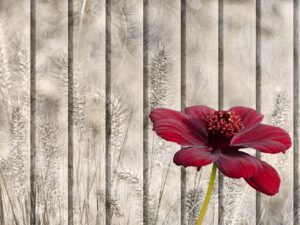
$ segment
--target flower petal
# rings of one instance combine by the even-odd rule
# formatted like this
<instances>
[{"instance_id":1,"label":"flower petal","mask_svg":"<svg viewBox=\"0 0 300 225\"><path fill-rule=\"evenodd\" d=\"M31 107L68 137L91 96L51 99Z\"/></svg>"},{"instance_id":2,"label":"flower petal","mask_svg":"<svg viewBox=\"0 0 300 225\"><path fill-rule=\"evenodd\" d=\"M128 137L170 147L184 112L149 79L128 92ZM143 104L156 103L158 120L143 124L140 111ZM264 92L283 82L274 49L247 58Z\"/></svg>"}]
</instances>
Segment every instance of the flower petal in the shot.
<instances>
[{"instance_id":1,"label":"flower petal","mask_svg":"<svg viewBox=\"0 0 300 225\"><path fill-rule=\"evenodd\" d=\"M190 126L200 134L203 138L207 139L208 137L208 133L206 125L205 116L210 113L215 112L215 110L209 107L202 105L195 105L197 106L186 107L184 111L188 117L189 118Z\"/></svg>"},{"instance_id":2,"label":"flower petal","mask_svg":"<svg viewBox=\"0 0 300 225\"><path fill-rule=\"evenodd\" d=\"M280 178L276 170L268 164L267 163L262 161L263 169L252 177L245 179L248 184L252 187L258 191L270 196L274 195L279 192L280 184Z\"/></svg>"},{"instance_id":3,"label":"flower petal","mask_svg":"<svg viewBox=\"0 0 300 225\"><path fill-rule=\"evenodd\" d=\"M202 105L195 105L197 106L186 107L184 111L185 111L185 112L189 117L193 117L198 119L199 120L203 120L205 117L205 115L210 113L215 112L215 110L209 107Z\"/></svg>"},{"instance_id":4,"label":"flower petal","mask_svg":"<svg viewBox=\"0 0 300 225\"><path fill-rule=\"evenodd\" d=\"M215 161L220 157L220 153L218 152L213 152L211 148L200 149L198 148L185 148L180 150L174 155L173 162L177 165L181 165L185 167L193 166L199 168L199 167L207 165Z\"/></svg>"},{"instance_id":5,"label":"flower petal","mask_svg":"<svg viewBox=\"0 0 300 225\"><path fill-rule=\"evenodd\" d=\"M178 111L165 108L158 108L154 110L150 113L150 118L153 123L160 120L167 119L173 119L182 121L183 120L187 118L185 114L181 112Z\"/></svg>"},{"instance_id":6,"label":"flower petal","mask_svg":"<svg viewBox=\"0 0 300 225\"><path fill-rule=\"evenodd\" d=\"M223 153L225 152L222 153L220 158L216 161L216 164L219 170L225 175L232 178L240 178L242 177L247 178L251 177L262 169L262 165L261 160L258 159L246 153L237 151L232 151L234 152Z\"/></svg>"},{"instance_id":7,"label":"flower petal","mask_svg":"<svg viewBox=\"0 0 300 225\"><path fill-rule=\"evenodd\" d=\"M162 138L168 141L176 142L181 145L187 146L208 147L207 138L203 133L203 129L200 124L196 124L189 120L188 116L185 114L174 110L159 108L152 111L150 115L151 120L153 123L153 130Z\"/></svg>"},{"instance_id":8,"label":"flower petal","mask_svg":"<svg viewBox=\"0 0 300 225\"><path fill-rule=\"evenodd\" d=\"M237 106L229 109L229 111L231 111L240 116L240 117L245 129L252 127L258 124L262 121L264 116L260 113L253 109L246 107L241 106Z\"/></svg>"},{"instance_id":9,"label":"flower petal","mask_svg":"<svg viewBox=\"0 0 300 225\"><path fill-rule=\"evenodd\" d=\"M287 132L280 128L263 124L260 124L252 129L237 134L232 138L230 146L241 146L246 147L253 148L262 152L274 154L277 153L282 152L284 153L291 145L291 138Z\"/></svg>"}]
</instances>

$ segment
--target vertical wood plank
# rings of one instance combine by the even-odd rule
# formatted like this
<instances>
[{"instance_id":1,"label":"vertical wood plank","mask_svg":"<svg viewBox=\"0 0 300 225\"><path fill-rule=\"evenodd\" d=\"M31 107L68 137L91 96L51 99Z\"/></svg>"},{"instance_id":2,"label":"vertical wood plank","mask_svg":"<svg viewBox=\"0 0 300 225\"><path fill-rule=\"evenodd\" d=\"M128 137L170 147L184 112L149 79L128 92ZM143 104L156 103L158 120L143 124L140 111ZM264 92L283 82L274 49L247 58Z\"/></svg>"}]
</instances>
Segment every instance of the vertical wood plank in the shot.
<instances>
[{"instance_id":1,"label":"vertical wood plank","mask_svg":"<svg viewBox=\"0 0 300 225\"><path fill-rule=\"evenodd\" d=\"M148 1L149 31L148 41L149 51L148 59L149 81L149 106L150 110L160 107L165 107L180 110L181 90L180 70L181 32L180 28L181 22L181 1L168 0L162 1L155 0L153 1ZM178 145L164 141L158 137L154 132L149 129L149 169L149 194L148 198L149 210L148 216L149 220L149 224L180 224L181 220L181 205L181 191L180 168L173 164L173 154L181 148ZM153 128L151 124L148 128Z\"/></svg>"},{"instance_id":2,"label":"vertical wood plank","mask_svg":"<svg viewBox=\"0 0 300 225\"><path fill-rule=\"evenodd\" d=\"M29 224L36 225L36 190L35 185L37 176L35 172L36 170L36 4L35 0L30 0L30 215Z\"/></svg>"},{"instance_id":3,"label":"vertical wood plank","mask_svg":"<svg viewBox=\"0 0 300 225\"><path fill-rule=\"evenodd\" d=\"M68 224L68 114L68 5L68 1L53 1L49 2L41 1L37 1L36 4L36 173L36 224Z\"/></svg>"},{"instance_id":4,"label":"vertical wood plank","mask_svg":"<svg viewBox=\"0 0 300 225\"><path fill-rule=\"evenodd\" d=\"M143 82L143 1L129 0L127 1L111 1L111 28L111 50L111 67L110 120L111 124L110 155L111 178L110 182L110 197L109 201L111 216L111 224L143 224L143 191L142 187L143 181Z\"/></svg>"},{"instance_id":5,"label":"vertical wood plank","mask_svg":"<svg viewBox=\"0 0 300 225\"><path fill-rule=\"evenodd\" d=\"M106 224L110 225L111 223L113 211L112 210L112 205L110 199L112 199L111 190L111 151L111 144L112 140L111 135L112 115L111 99L111 42L112 44L111 37L111 31L112 27L111 18L111 0L106 0L105 3L106 12L105 19L105 25L106 29L105 36L105 45L106 43L105 52L105 215L105 220Z\"/></svg>"},{"instance_id":6,"label":"vertical wood plank","mask_svg":"<svg viewBox=\"0 0 300 225\"><path fill-rule=\"evenodd\" d=\"M230 0L225 0L224 3L224 108L228 109L233 106L243 106L255 108L256 92L256 86L255 82L256 78L255 49L256 25L255 14L256 6L254 0L239 2L234 2ZM255 224L255 208L256 210L255 191L242 179L235 179L224 177L223 191L223 200L224 210L221 219L221 224ZM255 155L255 151L248 149L244 151Z\"/></svg>"},{"instance_id":7,"label":"vertical wood plank","mask_svg":"<svg viewBox=\"0 0 300 225\"><path fill-rule=\"evenodd\" d=\"M293 131L293 40L293 1L276 1L262 2L262 42L261 46L262 68L262 85L261 89L262 95L262 112L265 116L265 122L286 129L292 137ZM271 198L262 194L261 213L261 224L293 224L293 152L290 148L285 154L278 154L274 155L262 154L262 159L272 165L278 172L281 178L281 184L280 193Z\"/></svg>"},{"instance_id":8,"label":"vertical wood plank","mask_svg":"<svg viewBox=\"0 0 300 225\"><path fill-rule=\"evenodd\" d=\"M75 1L74 6L74 21L78 21L74 26L74 51L73 49L74 61L73 72L74 78L73 82L74 94L73 102L74 134L74 187L73 191L74 213L74 224L105 224L105 2L101 1Z\"/></svg>"},{"instance_id":9,"label":"vertical wood plank","mask_svg":"<svg viewBox=\"0 0 300 225\"><path fill-rule=\"evenodd\" d=\"M68 84L68 97L67 101L68 113L67 118L68 116L67 129L68 129L67 134L68 143L67 152L67 176L68 193L67 197L68 219L68 225L74 225L74 198L73 200L74 192L74 160L73 162L74 156L74 66L73 68L74 60L74 54L73 56L74 48L74 4L73 0L68 0L67 6L68 14L67 13L68 20L67 24L68 24L67 32L68 42L67 58L68 58L67 64L68 64L67 68L68 78L67 76Z\"/></svg>"},{"instance_id":10,"label":"vertical wood plank","mask_svg":"<svg viewBox=\"0 0 300 225\"><path fill-rule=\"evenodd\" d=\"M30 71L29 67L30 59L30 2L26 0L16 2L6 1L1 1L0 6L0 71L0 129L1 137L0 146L1 150L0 161L0 224L15 224L24 225L29 223L30 217Z\"/></svg>"},{"instance_id":11,"label":"vertical wood plank","mask_svg":"<svg viewBox=\"0 0 300 225\"><path fill-rule=\"evenodd\" d=\"M207 105L216 109L218 108L218 0L212 1L187 1L186 38L186 53L187 57L186 62L186 100L187 106L196 105ZM211 171L211 166L202 167L199 172L194 168L186 168L187 173L186 180L187 180L185 202L186 208L185 225L194 225L198 217L201 207L203 203L209 180ZM214 193L212 198L203 224L218 224L218 209L217 186L216 181Z\"/></svg>"},{"instance_id":12,"label":"vertical wood plank","mask_svg":"<svg viewBox=\"0 0 300 225\"><path fill-rule=\"evenodd\" d=\"M224 108L224 48L224 0L218 0L218 109L220 110ZM224 212L223 191L224 182L224 178L223 174L219 171L218 172L218 220L220 223Z\"/></svg>"},{"instance_id":13,"label":"vertical wood plank","mask_svg":"<svg viewBox=\"0 0 300 225\"><path fill-rule=\"evenodd\" d=\"M150 224L149 217L149 177L150 172L149 169L149 143L148 141L150 129L149 128L150 123L149 122L149 115L150 111L149 106L149 70L148 66L149 60L149 20L149 7L148 0L143 0L143 7L143 224L146 225Z\"/></svg>"},{"instance_id":14,"label":"vertical wood plank","mask_svg":"<svg viewBox=\"0 0 300 225\"><path fill-rule=\"evenodd\" d=\"M262 41L261 34L261 0L256 0L256 110L261 113L261 101L262 97L261 92L261 39ZM260 223L261 213L261 194L260 192L256 192L256 223ZM256 157L261 160L261 153L258 151L256 151Z\"/></svg>"},{"instance_id":15,"label":"vertical wood plank","mask_svg":"<svg viewBox=\"0 0 300 225\"><path fill-rule=\"evenodd\" d=\"M299 180L299 175L300 171L299 164L299 110L299 54L299 25L299 1L294 0L293 5L294 9L293 26L293 45L294 51L293 58L294 56L293 63L294 68L293 75L293 82L294 86L293 93L293 147L293 160L294 158L293 167L293 199L294 203L293 208L293 225L299 224L300 220L299 211L300 210L299 203L300 199L299 192L300 192L299 187L300 187Z\"/></svg>"},{"instance_id":16,"label":"vertical wood plank","mask_svg":"<svg viewBox=\"0 0 300 225\"><path fill-rule=\"evenodd\" d=\"M186 12L187 10L186 0L181 0L180 9L181 7L181 16L180 14L181 20L181 29L180 27L181 33L180 41L181 49L181 55L180 59L181 63L180 67L180 75L181 73L180 80L180 94L181 92L180 101L181 111L185 110L186 104L186 20L187 16ZM185 218L186 212L186 190L187 192L186 185L187 182L186 177L187 173L185 168L181 167L180 175L181 177L181 194L180 192L181 198L180 206L181 208L180 212L181 216L181 220L180 224L182 225L186 224L186 216Z\"/></svg>"}]
</instances>

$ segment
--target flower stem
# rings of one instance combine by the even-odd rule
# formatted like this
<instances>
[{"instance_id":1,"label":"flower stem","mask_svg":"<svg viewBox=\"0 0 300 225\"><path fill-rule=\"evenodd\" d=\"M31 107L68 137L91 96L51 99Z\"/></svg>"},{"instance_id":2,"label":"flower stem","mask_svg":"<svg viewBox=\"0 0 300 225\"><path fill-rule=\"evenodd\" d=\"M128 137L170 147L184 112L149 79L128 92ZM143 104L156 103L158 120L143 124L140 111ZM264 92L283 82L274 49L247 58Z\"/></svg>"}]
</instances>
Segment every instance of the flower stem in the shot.
<instances>
[{"instance_id":1,"label":"flower stem","mask_svg":"<svg viewBox=\"0 0 300 225\"><path fill-rule=\"evenodd\" d=\"M198 218L197 223L196 225L201 225L204 219L208 206L212 193L213 187L214 187L214 183L216 175L217 168L215 162L213 165L210 179L209 184L205 198L200 214Z\"/></svg>"}]
</instances>

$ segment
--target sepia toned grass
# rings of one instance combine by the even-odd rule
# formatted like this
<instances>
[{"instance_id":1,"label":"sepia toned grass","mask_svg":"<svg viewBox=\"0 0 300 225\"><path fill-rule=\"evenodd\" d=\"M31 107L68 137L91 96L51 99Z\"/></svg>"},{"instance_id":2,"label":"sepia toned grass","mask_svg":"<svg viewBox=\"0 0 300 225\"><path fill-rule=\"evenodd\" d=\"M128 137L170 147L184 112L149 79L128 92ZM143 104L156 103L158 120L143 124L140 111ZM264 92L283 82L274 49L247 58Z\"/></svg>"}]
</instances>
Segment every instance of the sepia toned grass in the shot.
<instances>
[{"instance_id":1,"label":"sepia toned grass","mask_svg":"<svg viewBox=\"0 0 300 225\"><path fill-rule=\"evenodd\" d=\"M168 57L169 57L167 52L166 51L164 44L161 43L158 47L156 52L152 60L151 65L149 96L150 111L151 110L152 110L163 105L166 101L167 97L167 93L169 86L170 73L171 69L171 64Z\"/></svg>"},{"instance_id":2,"label":"sepia toned grass","mask_svg":"<svg viewBox=\"0 0 300 225\"><path fill-rule=\"evenodd\" d=\"M113 220L116 224L132 224L130 217L137 213L141 215L142 208L137 201L143 198L143 179L130 167L125 167L129 160L125 154L135 152L129 144L135 137L130 135L130 129L135 129L136 105L132 104L135 100L129 99L123 85L114 80L110 101L111 109L111 151L113 171L111 185L113 194L106 200L103 188L105 163L102 159L105 152L104 133L104 120L105 90L91 83L97 83L101 79L87 80L91 76L100 76L94 70L102 67L96 63L102 56L95 54L96 45L91 45L90 49L85 47L87 42L95 44L99 41L94 33L85 35L88 28L95 28L95 32L100 32L96 28L99 16L104 11L105 1L75 0L75 29L79 34L76 40L79 46L74 50L76 63L72 65L74 74L74 97L72 106L74 114L74 224L102 224L105 212L105 201L110 204ZM0 157L0 225L23 225L28 224L30 212L29 193L29 83L29 63L28 46L18 36L12 37L7 30L7 20L0 18L0 101L2 106L0 110L0 134L8 134L1 141L3 152ZM65 52L55 49L50 52L41 49L40 56L52 54L40 72L42 81L38 83L39 96L37 126L37 180L36 184L37 194L37 221L39 225L66 224L66 193L61 186L62 180L62 167L67 168L62 162L67 158L63 150L65 146L62 140L65 140L60 111L67 111L62 99L66 99L68 87L68 58ZM174 146L159 139L151 132L149 143L151 143L149 168L151 193L143 199L149 203L149 224L174 224L180 199L171 200L170 189L177 188L172 185L178 177L171 161ZM154 24L150 33L151 44L149 63L149 108L179 106L173 99L173 80L177 74L174 70L176 56L173 55L169 37L163 40L162 36L172 36L161 31L161 25ZM113 23L114 49L121 49L120 54L114 56L120 60L116 71L120 71L125 61L128 57L133 63L137 63L136 56L131 53L139 46L134 45L142 35L135 13L137 0L129 4L120 1L114 1L112 12L114 18ZM226 204L226 220L223 224L247 224L244 218L240 216L241 204L247 192L243 183L237 180L225 180ZM50 44L39 39L45 38L56 39L55 35L67 27L61 25L65 15L56 2L51 6L45 3L40 13L58 11L62 14L45 26L40 26L44 33L37 40L37 47ZM204 193L201 186L188 187L186 195L187 225L194 224L199 212ZM272 125L285 128L288 117L288 96L279 92L274 103L274 110L269 119ZM209 80L200 74L207 72L200 69L196 71L193 89L195 95L189 98L197 99L208 98L196 94L200 84L205 88L209 88ZM281 209L277 200L270 199L262 216L274 215ZM157 2L155 8L165 7L169 13L178 13L174 8L174 1ZM279 170L284 171L285 157L278 156ZM291 215L287 212L276 224L284 224ZM0 4L1 12L9 7L3 0ZM131 208L132 204L140 208L139 213ZM283 198L291 199L288 193L284 193ZM278 17L278 9L274 8L273 13ZM59 44L59 39L50 43L54 45ZM241 4L235 0L231 0L231 4ZM194 1L192 6L202 5ZM291 213L290 207L283 210ZM266 28L263 33L269 32Z\"/></svg>"},{"instance_id":3,"label":"sepia toned grass","mask_svg":"<svg viewBox=\"0 0 300 225\"><path fill-rule=\"evenodd\" d=\"M187 223L188 225L192 225L196 224L199 214L203 200L204 195L201 189L199 187L197 188L189 189L186 194L186 203L187 217Z\"/></svg>"},{"instance_id":4,"label":"sepia toned grass","mask_svg":"<svg viewBox=\"0 0 300 225\"><path fill-rule=\"evenodd\" d=\"M0 78L0 102L2 106L0 112L1 123L0 132L7 134L7 140L4 135L1 141L3 147L0 160L0 224L4 225L9 224L23 225L28 224L30 212L28 203L29 195L29 166L28 162L29 152L29 144L28 140L29 136L29 118L28 114L29 110L28 85L28 67L29 57L27 53L27 46L16 36L12 37L6 26L7 20L1 16L0 23Z\"/></svg>"}]
</instances>

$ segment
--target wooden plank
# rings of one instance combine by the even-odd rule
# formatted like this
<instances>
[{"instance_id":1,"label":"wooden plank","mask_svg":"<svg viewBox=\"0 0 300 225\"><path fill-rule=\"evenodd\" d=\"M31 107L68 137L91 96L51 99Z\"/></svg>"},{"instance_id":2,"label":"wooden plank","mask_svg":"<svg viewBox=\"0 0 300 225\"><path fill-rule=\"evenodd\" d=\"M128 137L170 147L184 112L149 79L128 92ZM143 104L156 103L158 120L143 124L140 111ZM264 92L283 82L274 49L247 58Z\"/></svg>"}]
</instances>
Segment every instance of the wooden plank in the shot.
<instances>
[{"instance_id":1,"label":"wooden plank","mask_svg":"<svg viewBox=\"0 0 300 225\"><path fill-rule=\"evenodd\" d=\"M29 224L30 210L30 126L30 68L29 70L30 55L29 51L30 45L30 2L26 0L11 3L10 1L1 1L0 6L0 12L1 16L0 23L0 100L1 107L0 112L0 126L1 140L0 144L1 150L0 171L0 224L17 224L22 225Z\"/></svg>"},{"instance_id":2,"label":"wooden plank","mask_svg":"<svg viewBox=\"0 0 300 225\"><path fill-rule=\"evenodd\" d=\"M262 85L261 89L262 95L262 112L265 116L265 122L286 129L292 137L293 129L293 39L293 1L276 1L262 2L261 11L262 9L262 46L261 50L262 64ZM270 154L263 154L262 159L271 164L279 173L281 177L281 185L280 192L272 198L262 195L261 211L261 224L293 224L293 152L290 148L285 154L268 155Z\"/></svg>"},{"instance_id":3,"label":"wooden plank","mask_svg":"<svg viewBox=\"0 0 300 225\"><path fill-rule=\"evenodd\" d=\"M243 106L255 108L256 92L256 78L255 50L256 44L255 40L256 34L256 27L255 12L256 6L254 0L242 2L233 2L229 0L225 0L224 3L224 108L228 109L233 106ZM235 179L224 177L223 190L223 201L224 211L221 220L222 224L255 224L256 212L255 190L250 187L243 179ZM245 152L255 155L255 150L245 149Z\"/></svg>"},{"instance_id":4,"label":"wooden plank","mask_svg":"<svg viewBox=\"0 0 300 225\"><path fill-rule=\"evenodd\" d=\"M293 8L294 6L293 25L293 29L294 41L293 45L294 49L293 61L294 65L293 64L294 69L293 74L293 82L294 86L293 91L293 100L294 98L293 107L293 161L294 159L293 166L293 199L294 203L293 208L293 218L294 224L298 224L300 221L300 216L299 212L300 208L299 206L300 196L299 189L300 185L299 180L300 169L299 165L299 124L299 95L299 66L299 37L299 14L299 2L294 0Z\"/></svg>"},{"instance_id":5,"label":"wooden plank","mask_svg":"<svg viewBox=\"0 0 300 225\"><path fill-rule=\"evenodd\" d=\"M215 1L203 1L199 2L195 1L187 1L186 37L186 52L187 56L186 63L186 86L187 92L186 96L187 106L196 105L207 105L216 109L218 108L218 1L214 0ZM195 168L187 168L186 185L187 189L185 199L186 212L185 219L185 225L195 225L198 217L206 192L211 172L211 166L205 166L198 173ZM203 224L218 224L218 213L217 182L216 182L213 196L211 201Z\"/></svg>"},{"instance_id":6,"label":"wooden plank","mask_svg":"<svg viewBox=\"0 0 300 225\"><path fill-rule=\"evenodd\" d=\"M180 87L180 62L181 40L180 42L181 32L180 28L181 22L181 5L179 0L175 1L171 0L161 1L156 0L154 1L148 1L148 16L149 24L148 28L149 32L148 41L149 53L148 57L149 83L149 106L150 110L160 107L165 107L180 110L180 102L181 98ZM180 168L173 164L173 154L180 149L179 145L164 141L151 131L152 123L149 127L149 169L149 175L148 179L149 183L149 196L147 196L149 201L149 224L180 224L181 218L181 193Z\"/></svg>"},{"instance_id":7,"label":"wooden plank","mask_svg":"<svg viewBox=\"0 0 300 225\"><path fill-rule=\"evenodd\" d=\"M110 204L111 224L141 224L143 221L143 174L143 81L143 1L129 0L127 1L117 1L111 2L111 47L111 91L110 96L111 118L111 139L110 152L111 160L110 164L111 172L111 178L110 189L110 199L108 199Z\"/></svg>"},{"instance_id":8,"label":"wooden plank","mask_svg":"<svg viewBox=\"0 0 300 225\"><path fill-rule=\"evenodd\" d=\"M41 1L37 1L36 4L36 175L36 224L67 224L68 216L68 192L67 166L68 164L68 90L68 30L68 8L67 1L53 1L49 2Z\"/></svg>"},{"instance_id":9,"label":"wooden plank","mask_svg":"<svg viewBox=\"0 0 300 225\"><path fill-rule=\"evenodd\" d=\"M102 1L89 2L91 1L80 1L74 3L74 12L76 23L74 29L74 47L73 51L74 57L74 67L73 71L74 77L74 101L73 99L74 111L74 185L73 193L74 211L74 224L105 224L105 3Z\"/></svg>"}]
</instances>

